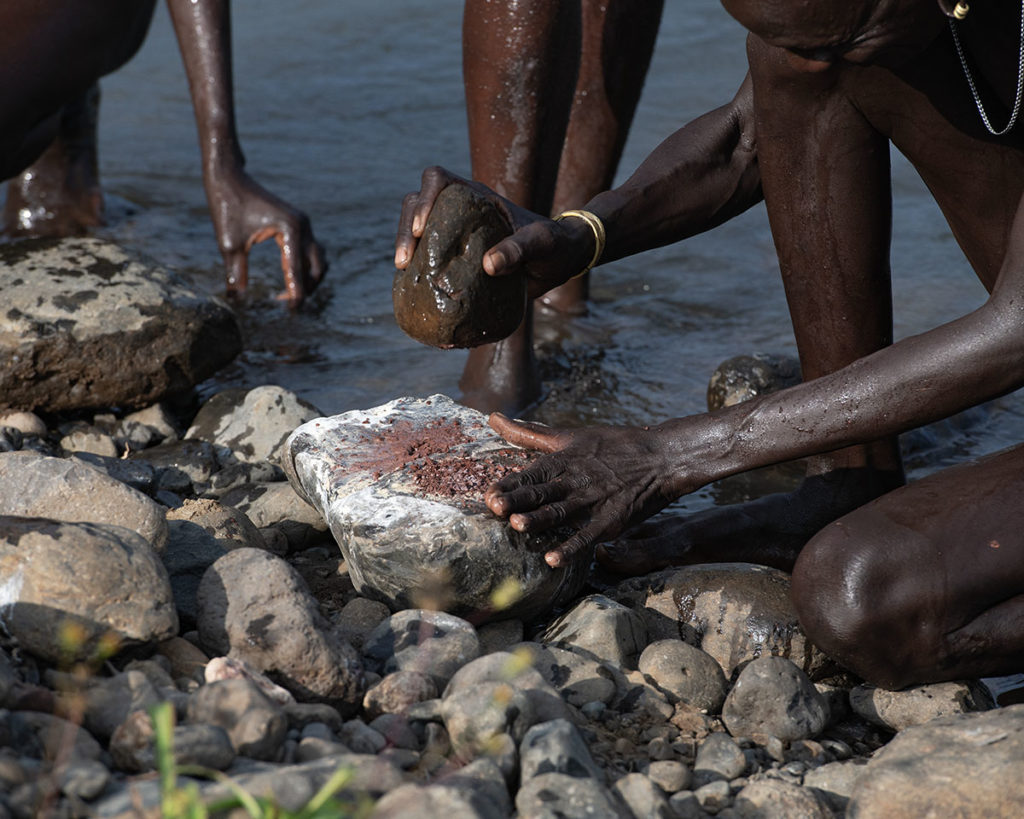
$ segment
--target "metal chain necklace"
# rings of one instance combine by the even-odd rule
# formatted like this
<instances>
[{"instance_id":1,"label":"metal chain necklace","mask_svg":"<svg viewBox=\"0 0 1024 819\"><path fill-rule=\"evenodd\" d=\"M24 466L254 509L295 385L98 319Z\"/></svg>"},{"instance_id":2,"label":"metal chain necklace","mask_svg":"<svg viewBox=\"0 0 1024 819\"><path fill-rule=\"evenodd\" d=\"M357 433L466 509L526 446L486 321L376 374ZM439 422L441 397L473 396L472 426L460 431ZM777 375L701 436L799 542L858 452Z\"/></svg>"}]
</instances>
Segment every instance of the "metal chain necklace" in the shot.
<instances>
[{"instance_id":1,"label":"metal chain necklace","mask_svg":"<svg viewBox=\"0 0 1024 819\"><path fill-rule=\"evenodd\" d=\"M984 125L993 136L1002 136L1009 132L1015 125L1020 111L1024 94L1024 3L1022 1L1020 50L1016 96L1009 122L1002 130L995 130L991 124L977 89L963 50L958 34L956 20L951 18L949 22L955 46L974 100ZM957 11L963 6L963 15L956 15L960 20L967 15L967 3L958 4Z\"/></svg>"}]
</instances>

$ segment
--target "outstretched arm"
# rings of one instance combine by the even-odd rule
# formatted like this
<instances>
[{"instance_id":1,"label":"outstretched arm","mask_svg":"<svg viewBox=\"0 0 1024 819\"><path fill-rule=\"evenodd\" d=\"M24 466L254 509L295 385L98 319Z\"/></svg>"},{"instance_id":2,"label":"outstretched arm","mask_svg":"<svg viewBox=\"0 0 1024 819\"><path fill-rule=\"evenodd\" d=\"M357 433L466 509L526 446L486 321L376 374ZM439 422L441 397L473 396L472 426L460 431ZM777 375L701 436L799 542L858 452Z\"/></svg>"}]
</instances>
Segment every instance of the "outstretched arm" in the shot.
<instances>
[{"instance_id":1,"label":"outstretched arm","mask_svg":"<svg viewBox=\"0 0 1024 819\"><path fill-rule=\"evenodd\" d=\"M199 136L206 193L220 249L225 260L227 289L231 293L245 291L248 277L248 252L253 244L274 237L280 248L286 290L278 297L297 307L320 281L326 269L323 250L315 240L307 216L260 186L244 170L245 161L236 131L231 60L230 0L167 0L189 83Z\"/></svg>"},{"instance_id":2,"label":"outstretched arm","mask_svg":"<svg viewBox=\"0 0 1024 819\"><path fill-rule=\"evenodd\" d=\"M762 200L753 121L752 87L748 76L733 101L689 123L660 145L619 189L601 193L583 207L601 217L607 232L607 243L600 261L607 262L707 231ZM471 184L500 203L516 232L486 252L482 264L489 275L506 275L525 271L530 283L530 296L535 297L561 284L580 271L594 253L594 233L580 219L567 219L557 222L523 210L477 183L471 183L437 167L425 171L420 190L405 197L396 240L395 264L402 270L409 263L437 195L448 184Z\"/></svg>"},{"instance_id":3,"label":"outstretched arm","mask_svg":"<svg viewBox=\"0 0 1024 819\"><path fill-rule=\"evenodd\" d=\"M494 514L509 518L514 529L532 533L568 523L577 525L579 531L546 558L552 566L562 566L567 556L613 538L654 514L678 498L722 478L759 467L835 451L900 433L951 415L1024 386L1024 253L1017 253L1004 269L995 291L983 306L963 317L925 333L902 340L833 373L787 389L711 413L675 419L650 428L592 427L575 430L548 429L494 415L490 423L508 442L549 453L522 471L506 477L488 491L487 502ZM1018 213L1016 232L1024 236L1024 218Z\"/></svg>"}]
</instances>

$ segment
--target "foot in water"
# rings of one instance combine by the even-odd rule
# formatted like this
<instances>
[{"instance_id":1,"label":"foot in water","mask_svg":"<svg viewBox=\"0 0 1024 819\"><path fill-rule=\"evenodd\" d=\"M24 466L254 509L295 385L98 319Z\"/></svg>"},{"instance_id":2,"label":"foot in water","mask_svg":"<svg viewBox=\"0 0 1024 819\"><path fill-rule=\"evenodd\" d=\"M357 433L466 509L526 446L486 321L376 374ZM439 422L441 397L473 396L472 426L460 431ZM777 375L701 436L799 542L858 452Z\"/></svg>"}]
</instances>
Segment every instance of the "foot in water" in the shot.
<instances>
[{"instance_id":1,"label":"foot in water","mask_svg":"<svg viewBox=\"0 0 1024 819\"><path fill-rule=\"evenodd\" d=\"M689 516L667 515L647 521L614 541L597 547L597 560L605 569L622 575L637 576L673 566L720 562L749 562L791 571L798 554L810 538L832 521L902 484L902 475L867 469L842 469L824 475L810 476L793 492L772 494L741 504L705 510Z\"/></svg>"},{"instance_id":2,"label":"foot in water","mask_svg":"<svg viewBox=\"0 0 1024 819\"><path fill-rule=\"evenodd\" d=\"M60 116L57 134L49 146L30 167L9 181L2 213L3 232L11 236L24 237L62 237L84 235L92 228L103 225L103 198L100 186L97 153L97 127L99 111L99 86L94 85L78 99L64 106Z\"/></svg>"}]
</instances>

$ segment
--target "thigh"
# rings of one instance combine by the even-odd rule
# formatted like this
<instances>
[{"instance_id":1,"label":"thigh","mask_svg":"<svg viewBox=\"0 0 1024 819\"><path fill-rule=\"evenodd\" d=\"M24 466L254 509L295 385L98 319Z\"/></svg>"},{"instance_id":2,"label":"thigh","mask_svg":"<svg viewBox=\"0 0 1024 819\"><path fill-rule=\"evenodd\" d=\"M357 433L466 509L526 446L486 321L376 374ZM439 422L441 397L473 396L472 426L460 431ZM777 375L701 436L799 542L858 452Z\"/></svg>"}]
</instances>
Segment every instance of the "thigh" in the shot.
<instances>
[{"instance_id":1,"label":"thigh","mask_svg":"<svg viewBox=\"0 0 1024 819\"><path fill-rule=\"evenodd\" d=\"M839 573L837 581L857 590L861 600L881 611L894 608L926 618L944 630L957 628L994 604L1024 592L1024 444L961 465L948 468L893 491L830 524L810 542L797 562L818 564L823 575Z\"/></svg>"},{"instance_id":2,"label":"thigh","mask_svg":"<svg viewBox=\"0 0 1024 819\"><path fill-rule=\"evenodd\" d=\"M0 171L5 178L22 171L52 141L61 109L68 103L79 98L102 76L116 69L135 53L143 41L153 12L154 0L91 0L87 4L76 0L5 0L0 5Z\"/></svg>"},{"instance_id":3,"label":"thigh","mask_svg":"<svg viewBox=\"0 0 1024 819\"><path fill-rule=\"evenodd\" d=\"M889 547L883 559L891 568L913 574L915 583L927 587L932 597L941 602L942 618L951 628L993 605L1024 591L1024 444L957 466L948 468L896 490L846 517L843 524L856 530L862 513L865 525L876 531L874 537Z\"/></svg>"},{"instance_id":4,"label":"thigh","mask_svg":"<svg viewBox=\"0 0 1024 819\"><path fill-rule=\"evenodd\" d=\"M836 659L868 679L890 687L932 680L1006 672L1022 660L1024 595L1024 444L933 474L871 502L827 526L807 544L797 560L793 575L793 598L802 624L813 641Z\"/></svg>"}]
</instances>

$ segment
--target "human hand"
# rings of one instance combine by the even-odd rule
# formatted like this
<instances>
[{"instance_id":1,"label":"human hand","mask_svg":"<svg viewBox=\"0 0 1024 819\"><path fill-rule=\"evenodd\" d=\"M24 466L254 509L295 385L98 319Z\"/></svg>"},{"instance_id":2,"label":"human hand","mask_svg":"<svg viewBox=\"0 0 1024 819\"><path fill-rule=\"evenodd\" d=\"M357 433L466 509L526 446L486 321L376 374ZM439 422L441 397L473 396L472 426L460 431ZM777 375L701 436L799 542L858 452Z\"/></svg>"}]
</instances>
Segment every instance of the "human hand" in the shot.
<instances>
[{"instance_id":1,"label":"human hand","mask_svg":"<svg viewBox=\"0 0 1024 819\"><path fill-rule=\"evenodd\" d=\"M307 215L267 191L242 170L221 175L208 186L211 215L226 269L226 288L229 293L244 293L248 283L248 253L254 244L273 237L280 248L285 290L276 297L296 309L318 285L327 269L323 248L315 239Z\"/></svg>"},{"instance_id":2,"label":"human hand","mask_svg":"<svg viewBox=\"0 0 1024 819\"><path fill-rule=\"evenodd\" d=\"M522 208L481 183L465 179L438 166L424 170L420 190L406 195L403 201L395 248L395 267L404 270L411 261L417 245L438 195L447 185L460 184L469 187L495 204L513 230L511 235L485 252L482 262L484 271L490 276L503 276L521 273L526 276L528 297L535 298L562 284L584 268L594 255L594 233L584 221L572 219L557 222Z\"/></svg>"},{"instance_id":3,"label":"human hand","mask_svg":"<svg viewBox=\"0 0 1024 819\"><path fill-rule=\"evenodd\" d=\"M662 433L656 429L613 426L590 427L571 431L554 429L538 424L511 420L497 412L490 416L489 423L508 443L547 453L521 471L504 477L487 490L484 500L495 515L508 518L512 528L522 532L536 532L567 524L579 524L578 530L569 539L545 555L546 563L556 568L567 564L574 555L612 538L667 506L678 496Z\"/></svg>"}]
</instances>

